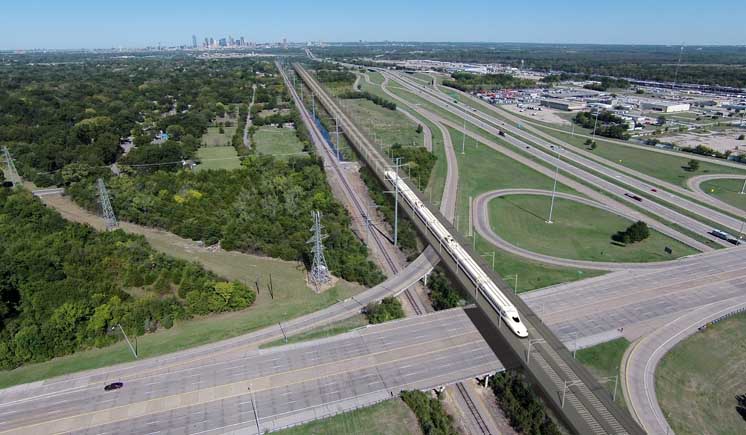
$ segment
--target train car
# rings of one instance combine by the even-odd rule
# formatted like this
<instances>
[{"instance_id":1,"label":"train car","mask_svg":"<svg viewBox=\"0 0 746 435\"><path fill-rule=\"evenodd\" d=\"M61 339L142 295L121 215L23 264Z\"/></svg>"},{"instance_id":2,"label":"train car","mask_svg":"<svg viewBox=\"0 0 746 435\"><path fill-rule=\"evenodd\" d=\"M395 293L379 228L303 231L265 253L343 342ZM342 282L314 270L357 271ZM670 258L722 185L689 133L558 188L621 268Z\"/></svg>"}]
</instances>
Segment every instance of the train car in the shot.
<instances>
[{"instance_id":1,"label":"train car","mask_svg":"<svg viewBox=\"0 0 746 435\"><path fill-rule=\"evenodd\" d=\"M423 203L419 199L404 181L393 171L385 171L385 178L398 190L405 201L415 212L417 216L425 225L430 232L439 240L441 245L456 263L458 268L463 271L470 280L512 331L519 337L524 338L528 336L528 330L521 320L517 309L483 270Z\"/></svg>"}]
</instances>

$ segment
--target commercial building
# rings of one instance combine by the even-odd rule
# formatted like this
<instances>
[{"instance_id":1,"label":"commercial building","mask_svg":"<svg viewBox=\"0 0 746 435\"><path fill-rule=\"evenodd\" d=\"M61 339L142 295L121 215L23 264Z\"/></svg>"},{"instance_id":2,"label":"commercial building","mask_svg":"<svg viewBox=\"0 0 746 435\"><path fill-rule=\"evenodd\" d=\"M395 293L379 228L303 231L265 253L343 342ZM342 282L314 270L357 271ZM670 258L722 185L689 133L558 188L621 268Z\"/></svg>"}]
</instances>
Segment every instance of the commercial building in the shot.
<instances>
[{"instance_id":1,"label":"commercial building","mask_svg":"<svg viewBox=\"0 0 746 435\"><path fill-rule=\"evenodd\" d=\"M541 106L547 107L559 110L569 111L580 110L586 108L586 103L581 101L576 101L560 99L550 98L543 98L540 102Z\"/></svg>"},{"instance_id":2,"label":"commercial building","mask_svg":"<svg viewBox=\"0 0 746 435\"><path fill-rule=\"evenodd\" d=\"M688 103L671 102L661 101L642 101L640 104L640 108L644 110L650 110L665 113L685 112L690 110L690 104Z\"/></svg>"}]
</instances>

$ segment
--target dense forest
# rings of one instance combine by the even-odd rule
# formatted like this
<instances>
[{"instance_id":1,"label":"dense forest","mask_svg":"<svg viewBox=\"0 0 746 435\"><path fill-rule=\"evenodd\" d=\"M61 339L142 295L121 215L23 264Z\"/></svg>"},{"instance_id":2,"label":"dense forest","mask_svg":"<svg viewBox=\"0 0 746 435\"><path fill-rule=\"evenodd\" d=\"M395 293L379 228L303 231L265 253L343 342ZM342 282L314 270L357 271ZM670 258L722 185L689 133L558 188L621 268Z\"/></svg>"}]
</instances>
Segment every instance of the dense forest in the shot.
<instances>
[{"instance_id":1,"label":"dense forest","mask_svg":"<svg viewBox=\"0 0 746 435\"><path fill-rule=\"evenodd\" d=\"M169 172L161 170L145 175L121 175L107 180L114 208L120 219L165 229L187 238L203 241L209 245L219 242L224 249L241 251L290 260L299 260L308 265L312 260L307 242L312 224L312 210L319 210L322 215L322 222L329 237L324 242L327 263L334 274L348 280L372 285L382 281L383 276L376 266L367 259L367 249L350 230L350 218L345 209L335 200L327 183L320 161L312 157L295 158L285 161L266 156L249 156L243 160L241 169L230 171L202 171L195 173L188 170ZM75 174L66 174L67 190L78 203L91 210L97 210L95 179L97 175L88 168L80 168Z\"/></svg>"},{"instance_id":2,"label":"dense forest","mask_svg":"<svg viewBox=\"0 0 746 435\"><path fill-rule=\"evenodd\" d=\"M452 80L444 80L442 85L468 92L499 89L518 88L527 88L535 86L536 82L532 80L518 78L508 74L475 74L464 72L455 72L451 74Z\"/></svg>"},{"instance_id":3,"label":"dense forest","mask_svg":"<svg viewBox=\"0 0 746 435\"><path fill-rule=\"evenodd\" d=\"M377 43L339 45L314 50L314 54L342 59L373 58L385 60L422 59L476 63L500 63L545 71L558 71L594 75L606 75L644 80L673 81L676 75L678 82L746 88L746 46L688 46L681 53L680 46L640 45L553 44L509 43ZM677 75L676 68L680 53L682 61Z\"/></svg>"},{"instance_id":4,"label":"dense forest","mask_svg":"<svg viewBox=\"0 0 746 435\"><path fill-rule=\"evenodd\" d=\"M524 375L512 371L497 373L490 378L490 383L499 405L506 415L511 425L518 433L550 435L558 435L562 433L547 414L543 404L526 381Z\"/></svg>"},{"instance_id":5,"label":"dense forest","mask_svg":"<svg viewBox=\"0 0 746 435\"><path fill-rule=\"evenodd\" d=\"M410 408L417 417L420 427L425 435L456 435L459 433L455 428L453 424L453 417L447 413L439 399L431 397L427 394L417 390L405 390L400 393L401 398Z\"/></svg>"},{"instance_id":6,"label":"dense forest","mask_svg":"<svg viewBox=\"0 0 746 435\"><path fill-rule=\"evenodd\" d=\"M110 329L118 324L134 335L171 327L175 321L198 315L244 308L254 303L256 293L242 284L221 281L218 277L196 265L154 252L142 237L125 234L121 231L99 233L90 227L67 221L24 190L1 189L0 194L0 289L0 368L7 369L29 362L38 362L87 348L108 345L119 339Z\"/></svg>"},{"instance_id":7,"label":"dense forest","mask_svg":"<svg viewBox=\"0 0 746 435\"><path fill-rule=\"evenodd\" d=\"M120 142L131 135L137 148L128 159L130 164L165 162L189 158L200 143L200 138L215 117L224 114L231 105L245 104L251 96L252 85L257 84L257 102L267 107L274 107L285 91L271 62L248 59L215 60L207 61L184 56L172 58L128 56L90 57L73 57L66 62L44 63L23 62L24 57L0 66L0 143L9 145L22 176L40 185L59 184L59 171L67 164L80 162L93 166L109 165L117 160L122 151ZM160 131L168 132L172 138L167 145L150 145Z\"/></svg>"}]
</instances>

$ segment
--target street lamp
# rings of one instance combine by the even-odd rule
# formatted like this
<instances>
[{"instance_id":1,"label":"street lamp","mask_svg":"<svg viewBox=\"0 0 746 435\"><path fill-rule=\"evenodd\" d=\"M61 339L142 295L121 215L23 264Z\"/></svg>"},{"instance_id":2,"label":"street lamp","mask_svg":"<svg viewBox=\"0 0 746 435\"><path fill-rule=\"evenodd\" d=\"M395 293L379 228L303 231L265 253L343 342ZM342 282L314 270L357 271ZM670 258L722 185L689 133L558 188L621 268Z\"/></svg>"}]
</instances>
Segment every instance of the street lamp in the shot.
<instances>
[{"instance_id":1,"label":"street lamp","mask_svg":"<svg viewBox=\"0 0 746 435\"><path fill-rule=\"evenodd\" d=\"M117 325L110 328L113 333L116 329L118 327L123 335L131 351L136 359L139 359L136 347L137 345L137 336L135 336L135 347L133 347L130 341L121 324L117 323Z\"/></svg>"},{"instance_id":2,"label":"street lamp","mask_svg":"<svg viewBox=\"0 0 746 435\"><path fill-rule=\"evenodd\" d=\"M513 278L515 279L514 294L518 295L517 294L518 284L518 275L517 273L514 275L509 275L504 278Z\"/></svg>"},{"instance_id":3,"label":"street lamp","mask_svg":"<svg viewBox=\"0 0 746 435\"><path fill-rule=\"evenodd\" d=\"M740 190L739 194L745 194L746 192L746 179L744 179L744 183L743 183L741 191Z\"/></svg>"},{"instance_id":4,"label":"street lamp","mask_svg":"<svg viewBox=\"0 0 746 435\"><path fill-rule=\"evenodd\" d=\"M557 162L554 180L552 193L550 206L549 217L546 223L552 224L553 208L555 200L556 191L558 174L559 170L559 164L561 159L560 152L563 148L559 147L557 149Z\"/></svg>"}]
</instances>

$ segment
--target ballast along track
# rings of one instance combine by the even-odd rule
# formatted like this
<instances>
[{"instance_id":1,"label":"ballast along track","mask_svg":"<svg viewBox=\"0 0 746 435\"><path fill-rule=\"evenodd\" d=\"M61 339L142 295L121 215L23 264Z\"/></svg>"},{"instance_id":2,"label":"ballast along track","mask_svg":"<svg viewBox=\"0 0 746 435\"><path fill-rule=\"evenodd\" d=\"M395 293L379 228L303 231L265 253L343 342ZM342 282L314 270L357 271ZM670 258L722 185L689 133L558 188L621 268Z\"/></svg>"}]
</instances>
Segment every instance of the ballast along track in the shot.
<instances>
[{"instance_id":1,"label":"ballast along track","mask_svg":"<svg viewBox=\"0 0 746 435\"><path fill-rule=\"evenodd\" d=\"M541 389L545 397L574 432L582 434L643 434L644 432L631 417L616 406L607 392L572 356L561 342L521 300L511 292L503 292L504 296L516 307L529 332L528 338L521 339L505 326L492 305L463 269L454 260L451 255L441 249L441 259L456 280L468 291L473 294L477 305L481 309L473 315L478 320L488 318L483 333L502 361L518 361L529 376ZM293 65L298 75L316 95L329 113L338 118L346 136L384 185L390 185L386 178L386 168L393 166L370 142L324 90L299 64ZM508 288L507 284L476 254L471 251L470 243L463 239L444 217L423 199L407 181L400 180L406 184L422 204L426 204L432 214L469 257L469 261L477 265L498 288ZM399 204L409 215L423 238L438 250L442 243L430 230L408 203ZM565 398L563 406L563 391Z\"/></svg>"},{"instance_id":2,"label":"ballast along track","mask_svg":"<svg viewBox=\"0 0 746 435\"><path fill-rule=\"evenodd\" d=\"M276 66L282 76L286 86L290 93L306 125L313 126L315 128L309 128L309 132L312 136L312 139L315 143L326 144L324 137L316 127L316 122L308 112L291 83L280 63L276 60ZM327 155L332 163L331 166L361 217L367 217L367 211L360 202L348 182L342 171L339 167L338 161L326 145L321 147ZM373 228L376 230L369 232L370 236L375 242L383 256L386 263L394 274L399 273L399 269L396 263L388 251L384 243L381 239L381 235L378 228ZM417 315L424 314L422 310L409 289L405 289L404 294Z\"/></svg>"}]
</instances>

